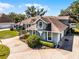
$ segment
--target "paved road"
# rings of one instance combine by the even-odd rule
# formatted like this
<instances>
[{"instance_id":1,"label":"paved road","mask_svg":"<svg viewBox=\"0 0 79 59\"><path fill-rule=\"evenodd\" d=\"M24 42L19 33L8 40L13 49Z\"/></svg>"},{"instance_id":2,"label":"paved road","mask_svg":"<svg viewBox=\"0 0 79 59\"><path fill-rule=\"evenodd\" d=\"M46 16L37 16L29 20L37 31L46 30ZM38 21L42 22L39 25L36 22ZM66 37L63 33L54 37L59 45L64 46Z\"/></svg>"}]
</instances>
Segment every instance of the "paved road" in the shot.
<instances>
[{"instance_id":1,"label":"paved road","mask_svg":"<svg viewBox=\"0 0 79 59\"><path fill-rule=\"evenodd\" d=\"M11 51L9 57L6 59L79 59L79 36L75 36L74 38L73 47L73 51L72 52L60 49L52 49L54 48L50 49L46 49L34 50L28 47L28 45L22 42L18 39L18 35L17 37L9 39L3 40L3 42L2 40L3 44L7 45L10 49Z\"/></svg>"}]
</instances>

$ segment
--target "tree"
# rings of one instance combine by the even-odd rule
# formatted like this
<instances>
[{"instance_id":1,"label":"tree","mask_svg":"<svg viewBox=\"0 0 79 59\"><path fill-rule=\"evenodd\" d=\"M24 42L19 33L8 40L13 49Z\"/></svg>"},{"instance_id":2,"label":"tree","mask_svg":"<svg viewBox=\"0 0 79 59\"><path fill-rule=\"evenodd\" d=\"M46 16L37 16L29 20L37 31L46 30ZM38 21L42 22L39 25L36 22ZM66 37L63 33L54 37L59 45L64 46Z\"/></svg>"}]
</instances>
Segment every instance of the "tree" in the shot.
<instances>
[{"instance_id":1,"label":"tree","mask_svg":"<svg viewBox=\"0 0 79 59\"><path fill-rule=\"evenodd\" d=\"M16 23L21 21L24 20L25 16L26 15L20 14L18 14L11 12L8 16L12 18L14 21Z\"/></svg>"},{"instance_id":2,"label":"tree","mask_svg":"<svg viewBox=\"0 0 79 59\"><path fill-rule=\"evenodd\" d=\"M79 22L79 0L75 0L67 9L63 10L61 10L60 15L61 16L71 16L69 17L73 18L73 20L77 20L75 21Z\"/></svg>"},{"instance_id":3,"label":"tree","mask_svg":"<svg viewBox=\"0 0 79 59\"><path fill-rule=\"evenodd\" d=\"M61 10L60 14L61 13L59 16L68 16L72 13L68 10Z\"/></svg>"},{"instance_id":4,"label":"tree","mask_svg":"<svg viewBox=\"0 0 79 59\"><path fill-rule=\"evenodd\" d=\"M43 16L47 11L44 10L44 8L38 9L33 6L30 7L29 6L25 12L28 18L30 17L34 17L40 15L38 16Z\"/></svg>"}]
</instances>

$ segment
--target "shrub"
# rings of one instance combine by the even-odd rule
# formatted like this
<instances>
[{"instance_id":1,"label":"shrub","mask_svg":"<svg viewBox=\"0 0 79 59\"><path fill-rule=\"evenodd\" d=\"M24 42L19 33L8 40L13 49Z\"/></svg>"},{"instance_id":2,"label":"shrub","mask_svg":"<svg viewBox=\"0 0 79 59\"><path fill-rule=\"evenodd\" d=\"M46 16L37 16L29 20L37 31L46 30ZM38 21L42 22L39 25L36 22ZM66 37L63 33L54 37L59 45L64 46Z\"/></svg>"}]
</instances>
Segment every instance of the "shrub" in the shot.
<instances>
[{"instance_id":1,"label":"shrub","mask_svg":"<svg viewBox=\"0 0 79 59\"><path fill-rule=\"evenodd\" d=\"M34 48L38 47L40 44L40 40L42 39L38 36L36 35L32 35L28 37L27 42L29 47Z\"/></svg>"},{"instance_id":2,"label":"shrub","mask_svg":"<svg viewBox=\"0 0 79 59\"><path fill-rule=\"evenodd\" d=\"M55 47L55 43L53 42L48 42L40 40L40 43L45 46L53 48L52 47L54 48Z\"/></svg>"},{"instance_id":3,"label":"shrub","mask_svg":"<svg viewBox=\"0 0 79 59\"><path fill-rule=\"evenodd\" d=\"M15 29L11 28L10 27L10 31L13 31Z\"/></svg>"},{"instance_id":4,"label":"shrub","mask_svg":"<svg viewBox=\"0 0 79 59\"><path fill-rule=\"evenodd\" d=\"M24 35L24 39L27 39L30 35L31 34L27 33Z\"/></svg>"},{"instance_id":5,"label":"shrub","mask_svg":"<svg viewBox=\"0 0 79 59\"><path fill-rule=\"evenodd\" d=\"M7 59L8 55L10 54L10 50L7 46L0 44L0 59Z\"/></svg>"}]
</instances>

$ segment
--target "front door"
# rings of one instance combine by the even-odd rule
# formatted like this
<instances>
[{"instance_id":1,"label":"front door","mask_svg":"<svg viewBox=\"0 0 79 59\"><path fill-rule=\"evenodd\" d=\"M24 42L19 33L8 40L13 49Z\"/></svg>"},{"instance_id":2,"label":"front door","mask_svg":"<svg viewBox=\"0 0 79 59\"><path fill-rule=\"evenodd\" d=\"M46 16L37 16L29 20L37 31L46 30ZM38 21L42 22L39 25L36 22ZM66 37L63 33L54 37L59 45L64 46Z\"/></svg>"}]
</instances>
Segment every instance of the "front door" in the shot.
<instances>
[{"instance_id":1,"label":"front door","mask_svg":"<svg viewBox=\"0 0 79 59\"><path fill-rule=\"evenodd\" d=\"M52 42L51 33L52 32L48 32L46 31L44 32L43 32L41 36L43 39L44 40Z\"/></svg>"}]
</instances>

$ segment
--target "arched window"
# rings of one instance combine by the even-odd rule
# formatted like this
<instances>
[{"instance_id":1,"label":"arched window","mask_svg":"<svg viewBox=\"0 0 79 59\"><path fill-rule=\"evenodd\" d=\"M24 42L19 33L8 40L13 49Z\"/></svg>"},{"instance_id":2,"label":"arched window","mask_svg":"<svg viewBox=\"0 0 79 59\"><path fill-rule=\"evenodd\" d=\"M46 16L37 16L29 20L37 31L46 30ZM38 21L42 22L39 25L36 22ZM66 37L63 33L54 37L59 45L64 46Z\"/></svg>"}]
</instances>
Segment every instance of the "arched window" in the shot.
<instances>
[{"instance_id":1,"label":"arched window","mask_svg":"<svg viewBox=\"0 0 79 59\"><path fill-rule=\"evenodd\" d=\"M41 20L39 23L39 27L42 28L42 24L43 25Z\"/></svg>"}]
</instances>

